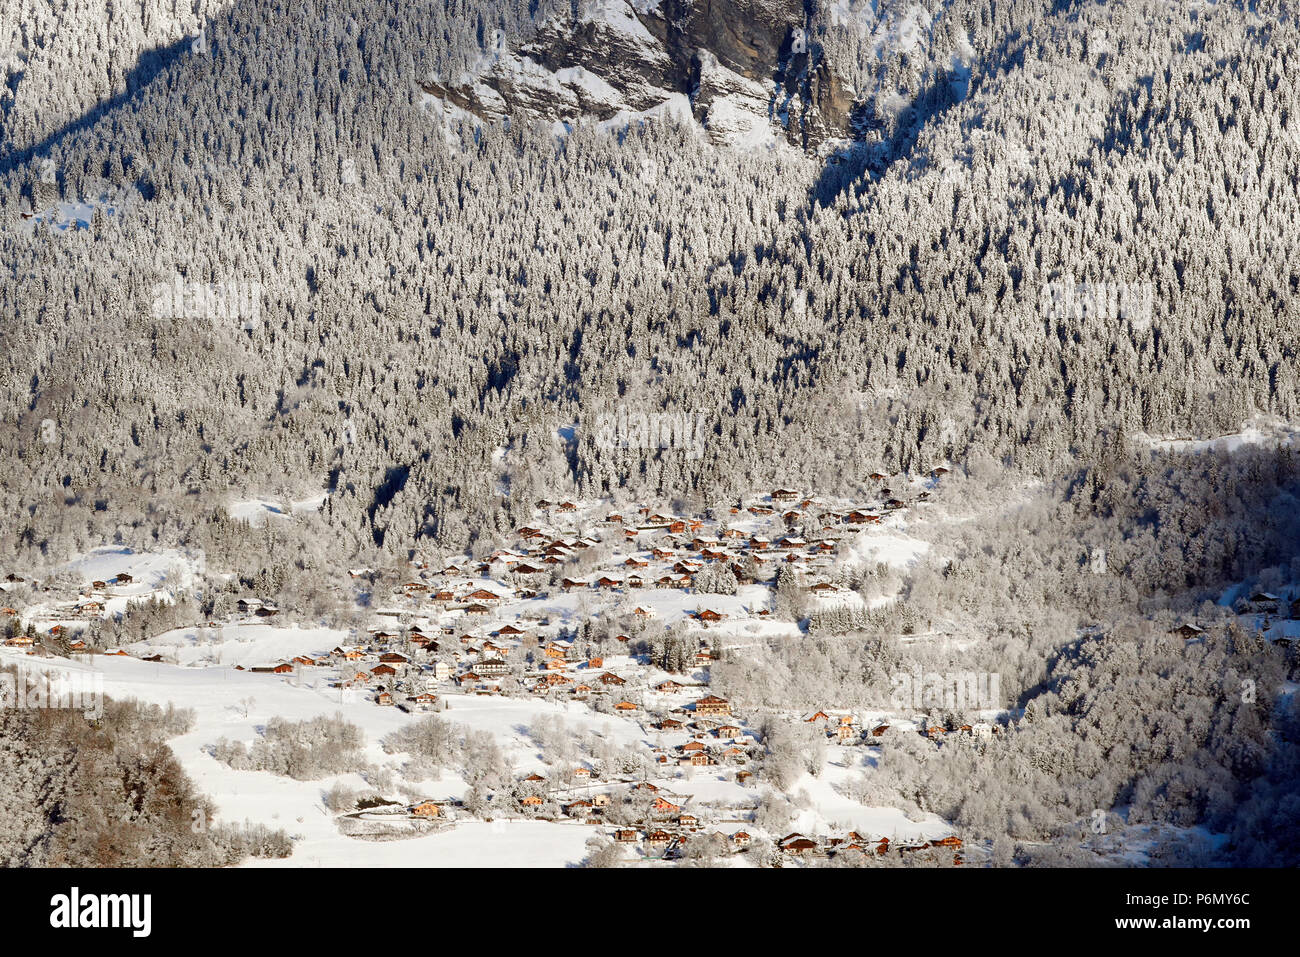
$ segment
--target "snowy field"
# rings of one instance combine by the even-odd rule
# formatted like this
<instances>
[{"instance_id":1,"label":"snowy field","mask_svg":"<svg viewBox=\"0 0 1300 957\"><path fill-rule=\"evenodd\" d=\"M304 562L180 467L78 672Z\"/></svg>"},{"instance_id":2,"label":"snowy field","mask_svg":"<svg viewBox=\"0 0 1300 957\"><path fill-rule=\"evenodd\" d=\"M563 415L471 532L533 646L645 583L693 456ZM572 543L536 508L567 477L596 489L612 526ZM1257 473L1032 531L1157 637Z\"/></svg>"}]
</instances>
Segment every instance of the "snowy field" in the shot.
<instances>
[{"instance_id":1,"label":"snowy field","mask_svg":"<svg viewBox=\"0 0 1300 957\"><path fill-rule=\"evenodd\" d=\"M200 565L195 557L176 550L169 550L153 553L137 553L127 548L107 546L98 548L63 565L60 570L84 578L86 583L96 580L110 581L123 571L134 579L128 584L117 583L112 585L113 595L134 597L145 596L164 589L183 589L191 587Z\"/></svg>"},{"instance_id":2,"label":"snowy field","mask_svg":"<svg viewBox=\"0 0 1300 957\"><path fill-rule=\"evenodd\" d=\"M192 589L204 564L202 556L173 549L143 553L119 546L103 546L80 555L53 569L53 575L70 579L83 594L91 594L103 603L103 615L121 615L130 603L155 598L170 602L177 593ZM76 603L68 593L59 600L36 600L24 608L24 620L32 621L44 628L57 624L81 626L82 622L68 615ZM94 581L103 581L105 587L91 591ZM130 581L119 580L118 575L130 576Z\"/></svg>"},{"instance_id":3,"label":"snowy field","mask_svg":"<svg viewBox=\"0 0 1300 957\"><path fill-rule=\"evenodd\" d=\"M185 628L172 630L131 646L132 653L140 657L162 655L166 661L186 666L237 665L246 668L273 665L300 655L317 656L328 654L334 647L348 642L349 632L325 628L281 627L258 623L224 624L215 628Z\"/></svg>"},{"instance_id":4,"label":"snowy field","mask_svg":"<svg viewBox=\"0 0 1300 957\"><path fill-rule=\"evenodd\" d=\"M194 709L196 728L169 741L187 773L216 806L219 823L256 822L283 829L296 839L294 855L286 861L254 861L251 866L565 866L583 858L585 841L597 828L566 822L459 822L449 831L396 841L374 842L342 836L322 797L336 782L363 789L365 782L358 774L335 775L316 781L298 781L263 771L236 771L215 760L205 749L222 737L251 744L264 724L274 715L293 721L341 713L365 732L365 760L394 772L397 790L439 800L463 797L467 787L457 774L445 773L437 780L415 783L402 782L399 772L405 756L385 754L379 741L419 716L373 705L368 696L348 694L332 688L309 668L289 678L233 670L230 666L199 667L202 657L189 656L190 668L117 656L80 657L72 661L31 658L13 649L0 649L0 660L42 670L102 673L106 695ZM542 761L528 732L541 716L559 717L578 737L593 731L617 745L636 743L648 748L658 739L670 745L677 739L643 727L637 718L598 714L579 702L554 703L533 699L446 695L450 709L440 714L443 719L493 735L518 776L536 772L550 777L556 770ZM832 761L822 779L804 778L794 790L806 792L814 805L796 822L801 830L821 830L842 825L893 837L929 837L951 832L939 818L910 823L897 809L861 807L839 794L830 786L850 773ZM725 768L695 769L679 780L672 769L656 783L695 802L725 801L748 805L763 793L760 789L742 788ZM329 633L251 625L268 642L275 630L286 632L282 640L303 651L329 643ZM262 654L269 647L233 640L239 654ZM183 632L173 632L154 641L185 639ZM195 646L180 642L182 652ZM694 696L683 692L682 703Z\"/></svg>"},{"instance_id":5,"label":"snowy field","mask_svg":"<svg viewBox=\"0 0 1300 957\"><path fill-rule=\"evenodd\" d=\"M232 518L247 521L256 527L273 518L285 518L297 513L315 511L321 508L329 494L323 492L314 496L285 504L267 500L257 499L233 502L228 507L228 512Z\"/></svg>"},{"instance_id":6,"label":"snowy field","mask_svg":"<svg viewBox=\"0 0 1300 957\"><path fill-rule=\"evenodd\" d=\"M368 762L397 769L403 756L384 754L379 740L418 717L359 698L348 701L337 691L304 681L301 687L276 676L235 671L231 668L183 668L126 657L95 656L91 665L85 657L70 661L31 658L13 650L0 648L0 660L36 670L99 671L107 696L191 708L196 714L195 729L169 742L187 773L217 807L217 821L234 824L249 821L280 828L300 840L289 860L256 864L383 866L490 866L492 862L512 866L564 866L584 856L583 844L594 828L574 824L537 822L461 823L452 832L393 842L370 842L340 835L321 797L335 783L366 787L359 774L336 775L316 781L299 781L262 771L236 771L215 760L205 749L222 737L251 743L268 719L277 716L294 721L340 713L364 730ZM542 714L560 715L579 733L596 729L622 742L644 738L637 723L619 717L598 715L581 706L566 707L538 701L458 696L442 718L493 733L520 774L546 769L524 731ZM425 796L438 800L463 795L466 785L455 775L446 775L424 785Z\"/></svg>"},{"instance_id":7,"label":"snowy field","mask_svg":"<svg viewBox=\"0 0 1300 957\"><path fill-rule=\"evenodd\" d=\"M1208 451L1234 452L1242 448L1251 446L1270 447L1295 445L1300 433L1300 427L1279 418L1267 418L1259 417L1243 424L1239 431L1212 437L1155 437L1140 432L1134 434L1133 440L1153 449L1181 453L1196 453Z\"/></svg>"}]
</instances>

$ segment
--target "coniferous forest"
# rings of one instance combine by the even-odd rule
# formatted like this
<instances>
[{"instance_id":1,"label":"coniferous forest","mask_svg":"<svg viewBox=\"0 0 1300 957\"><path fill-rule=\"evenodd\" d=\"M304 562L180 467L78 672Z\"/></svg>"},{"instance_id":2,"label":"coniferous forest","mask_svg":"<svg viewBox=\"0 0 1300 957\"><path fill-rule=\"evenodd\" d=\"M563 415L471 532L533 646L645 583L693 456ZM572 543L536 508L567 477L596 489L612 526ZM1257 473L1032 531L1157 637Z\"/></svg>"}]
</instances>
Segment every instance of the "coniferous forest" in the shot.
<instances>
[{"instance_id":1,"label":"coniferous forest","mask_svg":"<svg viewBox=\"0 0 1300 957\"><path fill-rule=\"evenodd\" d=\"M505 114L481 117L427 92L464 87L501 50L561 57L548 30L591 30L587 3L528 0L1 0L0 98L0 573L47 581L71 558L101 547L203 554L204 578L166 602L134 604L89 625L89 644L111 650L224 617L248 593L311 626L364 632L368 613L419 564L466 554L486 563L550 499L716 517L774 487L856 502L875 494L881 476L945 475L934 498L961 520L907 526L928 555L906 569L859 562L830 581L858 604L824 609L773 573L774 613L801 637L759 635L709 666L713 691L766 718L760 779L793 785L820 766L822 748L781 728L777 712L878 706L899 671L959 667L1000 674L1010 717L1006 734L939 748L913 734L843 790L859 803L942 817L1000 866L1097 863L1105 842L1079 847L1095 809L1122 809L1127 826L1167 825L1145 850L1147 864L1292 866L1300 862L1297 648L1263 644L1223 597L1261 590L1300 610L1300 450L1289 440L1197 449L1195 444L1265 424L1293 440L1300 415L1300 9L1292 0L880 0L809 0L771 96L813 101L813 87L786 80L793 55L807 55L844 124L812 145L723 140L693 116L551 115L508 84L476 90ZM208 865L289 854L285 833L189 829L195 809L212 812L165 743L190 729L183 714L124 699L98 724L0 710L0 798L30 797L0 831L0 864ZM610 445L597 424L623 407L695 420L699 455ZM684 658L683 632L617 619L569 635L612 657L625 630L655 667ZM299 767L287 718L271 741L211 743L226 767ZM701 609L765 578L738 563L695 574ZM231 515L226 503L262 497L324 503L285 521L256 524ZM699 5L639 0L626 6L672 33ZM13 582L11 637L40 589ZM711 60L697 58L683 89L699 101ZM364 568L365 600L332 586ZM1205 637L1170 643L1170 632L1195 617ZM939 622L964 636L960 644L925 644ZM123 803L70 817L104 790ZM962 728L975 718L950 708L929 720ZM348 755L368 745L348 727ZM763 810L784 824L799 808Z\"/></svg>"}]
</instances>

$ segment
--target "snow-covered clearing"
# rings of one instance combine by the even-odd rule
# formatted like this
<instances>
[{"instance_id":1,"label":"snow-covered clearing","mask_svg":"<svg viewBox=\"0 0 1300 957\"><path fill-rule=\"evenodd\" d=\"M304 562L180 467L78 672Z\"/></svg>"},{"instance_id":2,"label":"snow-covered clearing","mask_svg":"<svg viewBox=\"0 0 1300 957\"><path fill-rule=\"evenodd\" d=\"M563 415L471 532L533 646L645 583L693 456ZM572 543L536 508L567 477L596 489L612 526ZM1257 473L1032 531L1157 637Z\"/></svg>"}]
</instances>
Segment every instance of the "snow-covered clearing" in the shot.
<instances>
[{"instance_id":1,"label":"snow-covered clearing","mask_svg":"<svg viewBox=\"0 0 1300 957\"><path fill-rule=\"evenodd\" d=\"M818 779L806 774L792 786L790 793L795 795L803 791L813 803L813 808L800 812L791 829L806 833L815 834L853 829L869 838L888 836L891 841L940 838L952 833L952 827L934 814L927 815L921 822L911 821L897 808L863 806L839 794L832 784L846 781L854 772L836 763L829 763Z\"/></svg>"},{"instance_id":2,"label":"snow-covered clearing","mask_svg":"<svg viewBox=\"0 0 1300 957\"><path fill-rule=\"evenodd\" d=\"M133 577L131 583L113 583L112 590L113 595L134 597L143 596L164 589L184 589L192 586L202 565L201 558L173 549L156 552L138 553L125 547L105 546L91 551L64 564L59 570L84 577L86 585L95 580L110 581L123 572Z\"/></svg>"},{"instance_id":3,"label":"snow-covered clearing","mask_svg":"<svg viewBox=\"0 0 1300 957\"><path fill-rule=\"evenodd\" d=\"M347 631L322 628L281 627L252 622L221 625L215 628L181 628L166 632L132 646L131 651L142 658L159 654L166 660L184 666L238 665L245 668L272 665L300 655L317 656L327 654L336 646L347 643L349 636Z\"/></svg>"},{"instance_id":4,"label":"snow-covered clearing","mask_svg":"<svg viewBox=\"0 0 1300 957\"><path fill-rule=\"evenodd\" d=\"M1275 417L1271 418L1259 417L1243 424L1239 431L1207 438L1185 437L1156 437L1140 432L1133 435L1134 441L1154 449L1179 453L1195 453L1209 451L1234 452L1248 446L1273 447L1294 445L1300 433L1300 426Z\"/></svg>"},{"instance_id":5,"label":"snow-covered clearing","mask_svg":"<svg viewBox=\"0 0 1300 957\"><path fill-rule=\"evenodd\" d=\"M285 504L269 500L257 499L232 502L228 507L228 512L232 518L246 521L255 527L260 526L271 518L286 518L293 514L320 510L328 496L327 491L319 494Z\"/></svg>"},{"instance_id":6,"label":"snow-covered clearing","mask_svg":"<svg viewBox=\"0 0 1300 957\"><path fill-rule=\"evenodd\" d=\"M363 788L364 780L357 774L338 775L315 781L298 781L263 771L236 771L215 760L205 749L222 737L251 743L271 716L296 721L339 713L363 729L366 740L365 758L374 765L398 767L402 756L386 754L379 745L382 738L419 717L391 708L376 707L365 695L346 700L339 691L302 677L302 687L273 675L242 672L227 667L187 668L117 656L96 656L91 660L38 659L10 649L0 649L0 660L35 670L96 671L104 676L104 691L110 698L138 700L193 709L197 718L194 730L169 742L187 773L217 807L217 822L236 824L249 821L281 828L299 840L293 856L285 862L254 862L260 864L380 866L390 865L485 866L492 862L508 866L563 866L580 858L592 827L547 822L457 823L454 831L396 842L375 842L353 839L340 834L321 797L335 782ZM542 714L559 715L579 734L592 729L622 742L644 739L638 723L620 717L599 715L580 705L565 706L530 700L458 696L442 718L492 733L518 771L545 770L525 732ZM427 797L438 799L461 796L466 786L457 776L445 774L441 780L426 783Z\"/></svg>"}]
</instances>

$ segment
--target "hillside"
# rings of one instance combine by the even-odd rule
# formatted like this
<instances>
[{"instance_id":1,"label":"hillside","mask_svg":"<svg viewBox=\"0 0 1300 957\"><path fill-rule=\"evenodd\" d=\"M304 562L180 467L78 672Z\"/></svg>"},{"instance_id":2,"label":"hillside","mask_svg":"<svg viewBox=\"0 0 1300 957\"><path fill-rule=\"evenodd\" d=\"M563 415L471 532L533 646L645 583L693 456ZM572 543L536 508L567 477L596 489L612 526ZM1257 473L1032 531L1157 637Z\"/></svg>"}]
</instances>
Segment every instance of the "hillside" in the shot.
<instances>
[{"instance_id":1,"label":"hillside","mask_svg":"<svg viewBox=\"0 0 1300 957\"><path fill-rule=\"evenodd\" d=\"M847 491L871 468L917 468L974 453L1046 475L1071 459L1112 455L1130 433L1228 432L1258 412L1294 418L1294 181L1300 147L1290 127L1295 22L1286 12L1161 4L947 6L938 23L965 23L975 56L964 97L926 97L924 81L872 141L821 160L778 146L756 152L704 142L691 124L632 124L619 136L584 121L560 136L548 125L473 123L431 108L420 82L467 68L464 17L419 4L339 4L320 18L293 19L272 3L237 3L212 18L206 52L187 51L97 118L4 172L5 209L51 211L63 229L15 216L3 232L4 372L5 507L23 517L3 547L34 555L72 528L138 524L146 507L174 538L213 520L213 497L263 495L266 475L305 499L333 489L324 517L350 549L405 549L426 538L456 546L510 521L543 488L726 496L741 487L806 478ZM599 446L590 423L624 406L700 414L707 455L634 457ZM920 36L896 10L848 43L843 5L822 12L826 53L861 88L868 41ZM1150 307L1134 322L1102 294L1053 309L1052 288L1136 288ZM112 192L116 203L70 228L61 206ZM510 43L544 43L509 11L495 21ZM907 100L909 52L880 76Z\"/></svg>"}]
</instances>

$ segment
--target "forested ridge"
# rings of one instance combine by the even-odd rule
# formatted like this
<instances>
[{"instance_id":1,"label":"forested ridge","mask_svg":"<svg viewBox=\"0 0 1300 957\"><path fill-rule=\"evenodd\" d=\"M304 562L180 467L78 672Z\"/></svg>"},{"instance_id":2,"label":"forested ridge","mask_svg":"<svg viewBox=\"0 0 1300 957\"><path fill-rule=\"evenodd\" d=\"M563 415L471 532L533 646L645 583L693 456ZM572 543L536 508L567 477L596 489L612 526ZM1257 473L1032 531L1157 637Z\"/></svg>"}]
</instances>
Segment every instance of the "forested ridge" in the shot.
<instances>
[{"instance_id":1,"label":"forested ridge","mask_svg":"<svg viewBox=\"0 0 1300 957\"><path fill-rule=\"evenodd\" d=\"M421 541L458 547L521 519L539 494L627 492L717 500L772 482L851 491L870 469L913 470L979 453L1042 476L1097 458L1123 434L1226 432L1256 412L1295 417L1296 188L1300 143L1294 129L1296 21L1289 4L1192 6L1146 3L935 5L935 36L965 34L976 54L967 96L931 94L945 42L926 53L867 56L844 25L823 26L822 43L900 101L882 138L826 162L789 151L754 153L710 147L692 129L656 123L614 135L582 125L559 137L540 124L460 125L422 107L417 81L430 70L457 70L494 29L526 34L528 13L508 7L339 0L307 13L280 2L236 3L206 21L204 48L184 51L92 124L53 138L45 157L22 157L39 121L11 94L5 131L3 264L4 504L16 525L1 547L31 557L132 525L173 541L212 520L227 492L333 490L325 514L345 552L379 545L399 556ZM702 411L709 422L701 459L599 448L587 423L618 404L640 410ZM1153 285L1150 325L1100 315L1044 315L1042 287L1062 280ZM179 281L260 285L257 316L155 316L158 284ZM83 229L59 230L16 213L94 196L107 188L124 200ZM562 445L554 429L578 423L575 442ZM115 13L131 33L138 10Z\"/></svg>"}]
</instances>

